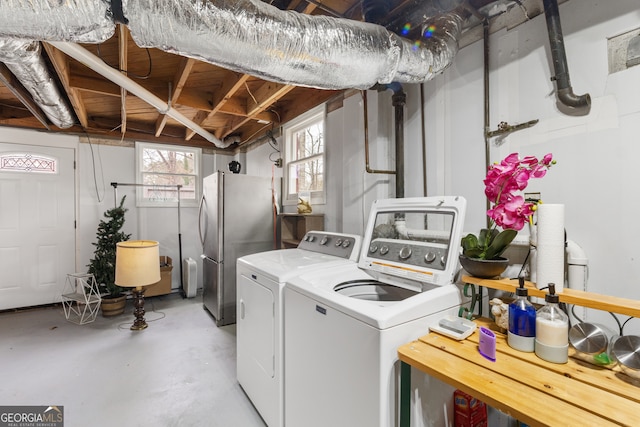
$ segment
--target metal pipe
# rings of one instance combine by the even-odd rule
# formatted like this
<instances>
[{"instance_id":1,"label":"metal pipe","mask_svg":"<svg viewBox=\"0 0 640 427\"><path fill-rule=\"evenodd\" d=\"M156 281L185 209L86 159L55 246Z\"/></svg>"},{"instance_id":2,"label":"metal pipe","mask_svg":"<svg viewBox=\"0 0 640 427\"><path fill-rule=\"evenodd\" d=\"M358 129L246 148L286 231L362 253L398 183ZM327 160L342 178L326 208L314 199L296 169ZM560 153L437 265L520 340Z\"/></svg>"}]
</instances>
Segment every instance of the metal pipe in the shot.
<instances>
[{"instance_id":1,"label":"metal pipe","mask_svg":"<svg viewBox=\"0 0 640 427\"><path fill-rule=\"evenodd\" d=\"M591 105L590 94L576 95L573 91L571 85L564 43L559 14L559 10L557 0L543 0L551 52L555 75L551 79L556 82L557 94L558 100L564 105L571 108L580 113L585 114L589 113Z\"/></svg>"},{"instance_id":2,"label":"metal pipe","mask_svg":"<svg viewBox=\"0 0 640 427\"><path fill-rule=\"evenodd\" d=\"M396 167L396 185L396 198L404 198L404 107L406 103L406 94L403 90L401 85L393 85L394 94L392 97L392 101L395 111L395 145Z\"/></svg>"},{"instance_id":3,"label":"metal pipe","mask_svg":"<svg viewBox=\"0 0 640 427\"><path fill-rule=\"evenodd\" d=\"M404 107L406 103L406 94L399 83L391 83L393 84L382 86L377 86L378 90L388 89L393 91L392 100L392 104L394 108L395 147L396 167L396 171L372 170L369 167L368 135L368 111L366 97L366 93L363 92L365 129L365 148L366 170L369 173L396 174L396 181L395 185L396 193L396 198L404 198Z\"/></svg>"},{"instance_id":4,"label":"metal pipe","mask_svg":"<svg viewBox=\"0 0 640 427\"><path fill-rule=\"evenodd\" d=\"M423 174L423 196L427 197L428 192L427 183L427 165L426 142L425 115L424 108L425 103L424 84L420 84L420 101L421 123L421 130L422 152Z\"/></svg>"},{"instance_id":5,"label":"metal pipe","mask_svg":"<svg viewBox=\"0 0 640 427\"><path fill-rule=\"evenodd\" d=\"M396 171L390 170L378 170L370 168L369 157L369 146L368 123L368 104L366 91L361 91L362 96L363 100L364 122L364 132L365 154L365 169L367 173L376 174L396 174Z\"/></svg>"}]
</instances>

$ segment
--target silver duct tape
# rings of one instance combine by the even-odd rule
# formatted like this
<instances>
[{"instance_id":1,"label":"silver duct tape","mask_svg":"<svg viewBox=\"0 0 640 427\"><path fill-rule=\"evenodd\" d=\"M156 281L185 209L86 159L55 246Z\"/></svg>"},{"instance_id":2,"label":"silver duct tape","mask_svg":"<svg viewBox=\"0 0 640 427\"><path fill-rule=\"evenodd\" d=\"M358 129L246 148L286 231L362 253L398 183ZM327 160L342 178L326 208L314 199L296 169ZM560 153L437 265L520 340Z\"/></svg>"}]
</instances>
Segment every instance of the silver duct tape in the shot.
<instances>
[{"instance_id":1,"label":"silver duct tape","mask_svg":"<svg viewBox=\"0 0 640 427\"><path fill-rule=\"evenodd\" d=\"M378 25L323 16L312 16L290 11L282 11L258 0L123 0L123 8L133 40L141 47L155 47L165 51L201 60L229 69L281 83L325 89L368 88L378 83L425 81L444 66L438 61L446 58L441 53L435 55L419 45L398 36ZM450 61L458 50L455 40L446 57ZM447 38L440 46L451 44Z\"/></svg>"},{"instance_id":2,"label":"silver duct tape","mask_svg":"<svg viewBox=\"0 0 640 427\"><path fill-rule=\"evenodd\" d=\"M98 43L107 40L114 34L115 24L111 16L110 3L105 0L0 0L0 37L11 37L32 40L65 41L87 43Z\"/></svg>"},{"instance_id":3,"label":"silver duct tape","mask_svg":"<svg viewBox=\"0 0 640 427\"><path fill-rule=\"evenodd\" d=\"M15 39L0 39L0 62L4 62L8 68L29 92L45 114L53 124L60 128L69 128L75 124L75 119L66 101L61 95L56 83L51 76L46 65L41 53L40 43L35 41Z\"/></svg>"}]
</instances>

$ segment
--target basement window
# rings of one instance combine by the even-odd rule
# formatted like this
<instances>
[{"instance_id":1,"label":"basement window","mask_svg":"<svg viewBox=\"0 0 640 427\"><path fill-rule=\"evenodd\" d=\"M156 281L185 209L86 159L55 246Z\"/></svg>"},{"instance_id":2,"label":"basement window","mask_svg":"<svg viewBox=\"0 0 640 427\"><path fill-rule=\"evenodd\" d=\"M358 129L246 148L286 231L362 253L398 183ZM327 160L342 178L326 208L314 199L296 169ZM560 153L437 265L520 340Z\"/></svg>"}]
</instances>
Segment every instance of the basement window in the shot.
<instances>
[{"instance_id":1,"label":"basement window","mask_svg":"<svg viewBox=\"0 0 640 427\"><path fill-rule=\"evenodd\" d=\"M202 152L200 148L165 145L140 142L136 142L136 168L137 184L144 184L136 188L137 206L142 207L177 207L178 196L180 197L180 206L197 207L201 196L201 162ZM178 194L178 185L182 186Z\"/></svg>"},{"instance_id":2,"label":"basement window","mask_svg":"<svg viewBox=\"0 0 640 427\"><path fill-rule=\"evenodd\" d=\"M325 204L324 168L324 146L325 123L325 107L323 105L306 113L284 126L283 133L285 140L285 196L284 205L296 205L298 200L298 194L302 192L309 192L311 196L311 204Z\"/></svg>"}]
</instances>

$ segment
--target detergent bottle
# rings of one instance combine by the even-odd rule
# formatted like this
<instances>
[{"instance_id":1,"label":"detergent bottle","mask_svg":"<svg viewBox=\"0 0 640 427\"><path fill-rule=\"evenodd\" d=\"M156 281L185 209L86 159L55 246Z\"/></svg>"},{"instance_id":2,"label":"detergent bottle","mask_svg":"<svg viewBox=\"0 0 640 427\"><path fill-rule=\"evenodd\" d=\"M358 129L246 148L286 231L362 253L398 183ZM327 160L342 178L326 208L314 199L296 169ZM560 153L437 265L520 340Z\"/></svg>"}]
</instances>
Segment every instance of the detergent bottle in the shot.
<instances>
[{"instance_id":1,"label":"detergent bottle","mask_svg":"<svg viewBox=\"0 0 640 427\"><path fill-rule=\"evenodd\" d=\"M548 293L545 297L546 305L539 309L536 315L536 329L535 352L537 356L544 360L555 363L566 363L568 360L568 333L569 329L568 322L568 317L559 306L559 297L555 292L555 284L551 282L548 286Z\"/></svg>"},{"instance_id":2,"label":"detergent bottle","mask_svg":"<svg viewBox=\"0 0 640 427\"><path fill-rule=\"evenodd\" d=\"M534 352L535 347L536 327L536 312L535 308L528 299L528 291L524 286L524 277L519 277L519 286L516 290L516 299L509 304L509 326L507 339L508 345L517 350L525 352Z\"/></svg>"}]
</instances>

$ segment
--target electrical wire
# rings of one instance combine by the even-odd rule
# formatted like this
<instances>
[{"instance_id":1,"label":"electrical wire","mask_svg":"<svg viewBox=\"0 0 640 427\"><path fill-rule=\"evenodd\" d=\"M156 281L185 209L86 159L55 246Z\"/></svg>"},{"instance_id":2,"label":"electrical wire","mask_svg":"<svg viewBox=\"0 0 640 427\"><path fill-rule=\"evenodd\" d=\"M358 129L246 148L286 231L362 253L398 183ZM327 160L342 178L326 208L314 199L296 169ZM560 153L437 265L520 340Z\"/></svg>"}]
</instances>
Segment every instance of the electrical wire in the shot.
<instances>
[{"instance_id":1,"label":"electrical wire","mask_svg":"<svg viewBox=\"0 0 640 427\"><path fill-rule=\"evenodd\" d=\"M152 60L149 48L145 49L147 53L149 66L148 71L146 75L138 75L129 71L122 70L119 66L114 66L110 64L102 57L100 47L100 43L97 46L97 53L98 57L110 67L117 70L121 72L125 72L127 76L142 80L149 78L152 72Z\"/></svg>"},{"instance_id":2,"label":"electrical wire","mask_svg":"<svg viewBox=\"0 0 640 427\"><path fill-rule=\"evenodd\" d=\"M271 125L272 124L268 123L262 127L252 134L247 138L240 143L239 145L243 145L248 142L252 140L253 137L261 132L267 127Z\"/></svg>"},{"instance_id":3,"label":"electrical wire","mask_svg":"<svg viewBox=\"0 0 640 427\"><path fill-rule=\"evenodd\" d=\"M0 103L0 106L26 111L28 111L29 110L25 107L21 106L17 106L9 104L4 103Z\"/></svg>"},{"instance_id":4,"label":"electrical wire","mask_svg":"<svg viewBox=\"0 0 640 427\"><path fill-rule=\"evenodd\" d=\"M274 137L272 131L273 130L267 130L266 135L268 139L268 142L272 149L279 153L281 151L277 144L277 142Z\"/></svg>"},{"instance_id":5,"label":"electrical wire","mask_svg":"<svg viewBox=\"0 0 640 427\"><path fill-rule=\"evenodd\" d=\"M104 177L105 176L101 175L102 183L102 195L101 197L98 188L96 167L95 156L92 143L89 134L85 132L90 147L92 163L93 175L94 185L96 193L97 200L100 204L104 200L104 196L106 192L104 181ZM102 172L102 164L100 156L98 151L98 156L100 165L100 169Z\"/></svg>"},{"instance_id":6,"label":"electrical wire","mask_svg":"<svg viewBox=\"0 0 640 427\"><path fill-rule=\"evenodd\" d=\"M260 104L259 103L255 97L252 93L248 86L249 85L245 82L244 81L244 85L248 93L256 104Z\"/></svg>"},{"instance_id":7,"label":"electrical wire","mask_svg":"<svg viewBox=\"0 0 640 427\"><path fill-rule=\"evenodd\" d=\"M278 123L281 123L282 120L280 115L279 114L276 109L269 109L269 111L275 114L278 118Z\"/></svg>"},{"instance_id":8,"label":"electrical wire","mask_svg":"<svg viewBox=\"0 0 640 427\"><path fill-rule=\"evenodd\" d=\"M268 157L271 162L276 163L278 159L274 159L271 157L275 154L280 154L277 152L273 152L271 153L270 153Z\"/></svg>"}]
</instances>

